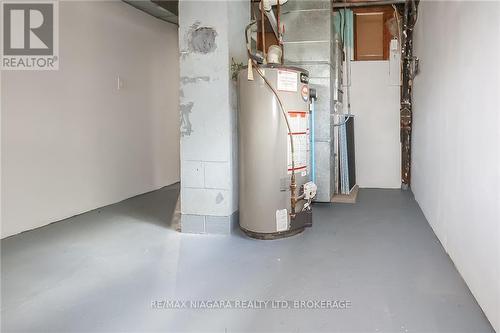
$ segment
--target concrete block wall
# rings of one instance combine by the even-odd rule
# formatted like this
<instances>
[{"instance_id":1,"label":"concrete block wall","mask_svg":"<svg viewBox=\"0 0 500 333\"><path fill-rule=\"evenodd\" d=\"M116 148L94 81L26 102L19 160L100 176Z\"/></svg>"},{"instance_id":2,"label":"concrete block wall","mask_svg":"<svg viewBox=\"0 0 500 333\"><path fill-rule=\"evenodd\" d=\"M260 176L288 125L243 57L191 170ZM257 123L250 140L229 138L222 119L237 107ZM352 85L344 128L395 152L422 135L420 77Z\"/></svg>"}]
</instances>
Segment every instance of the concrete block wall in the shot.
<instances>
[{"instance_id":1,"label":"concrete block wall","mask_svg":"<svg viewBox=\"0 0 500 333\"><path fill-rule=\"evenodd\" d=\"M181 144L181 231L193 233L229 233L237 223L238 198L237 151L237 105L236 84L231 81L231 61L246 63L244 29L249 21L250 7L248 1L180 1L179 6L180 91Z\"/></svg>"}]
</instances>

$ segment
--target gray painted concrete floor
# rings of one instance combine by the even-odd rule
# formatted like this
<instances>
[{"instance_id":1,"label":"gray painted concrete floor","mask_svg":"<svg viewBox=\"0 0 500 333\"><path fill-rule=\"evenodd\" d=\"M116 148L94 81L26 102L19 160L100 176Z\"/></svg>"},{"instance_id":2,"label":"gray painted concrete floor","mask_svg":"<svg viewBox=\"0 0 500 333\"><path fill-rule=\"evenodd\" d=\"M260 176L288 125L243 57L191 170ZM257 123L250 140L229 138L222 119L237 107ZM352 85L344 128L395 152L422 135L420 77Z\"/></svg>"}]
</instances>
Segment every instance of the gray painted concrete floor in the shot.
<instances>
[{"instance_id":1,"label":"gray painted concrete floor","mask_svg":"<svg viewBox=\"0 0 500 333\"><path fill-rule=\"evenodd\" d=\"M2 332L109 332L182 331L245 332L270 331L303 332L323 331L334 332L494 332L470 292L436 238L410 193L397 190L360 190L357 204L315 205L314 227L293 238L274 241L259 241L246 238L240 234L229 236L179 234L169 227L178 192L178 184L1 241L2 295ZM152 300L198 300L348 300L353 303L350 309L308 310L242 310L185 310L151 309Z\"/></svg>"}]
</instances>

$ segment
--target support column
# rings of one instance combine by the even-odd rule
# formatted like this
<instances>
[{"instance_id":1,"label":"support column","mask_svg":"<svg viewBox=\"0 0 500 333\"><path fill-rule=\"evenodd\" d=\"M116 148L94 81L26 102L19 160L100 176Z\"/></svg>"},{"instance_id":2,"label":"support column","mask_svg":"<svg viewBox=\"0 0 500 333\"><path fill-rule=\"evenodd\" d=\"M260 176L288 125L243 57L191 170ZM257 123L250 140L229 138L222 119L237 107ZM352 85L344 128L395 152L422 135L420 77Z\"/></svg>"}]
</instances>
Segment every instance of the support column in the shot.
<instances>
[{"instance_id":1,"label":"support column","mask_svg":"<svg viewBox=\"0 0 500 333\"><path fill-rule=\"evenodd\" d=\"M236 83L231 80L231 61L246 63L246 55L244 30L249 21L250 6L248 1L196 1L180 0L179 5L180 92L181 140L180 144L181 174L181 231L191 233L217 233L228 234L237 224L238 194L237 110Z\"/></svg>"}]
</instances>

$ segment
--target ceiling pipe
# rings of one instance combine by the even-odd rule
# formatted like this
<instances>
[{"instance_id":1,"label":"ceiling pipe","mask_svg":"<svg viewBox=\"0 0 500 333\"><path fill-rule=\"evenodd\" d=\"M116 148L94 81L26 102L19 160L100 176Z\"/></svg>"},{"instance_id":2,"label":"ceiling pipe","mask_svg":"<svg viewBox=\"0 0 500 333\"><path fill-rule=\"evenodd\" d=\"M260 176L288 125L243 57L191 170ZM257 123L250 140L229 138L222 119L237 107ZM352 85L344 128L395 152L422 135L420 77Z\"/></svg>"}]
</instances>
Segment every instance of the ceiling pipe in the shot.
<instances>
[{"instance_id":1,"label":"ceiling pipe","mask_svg":"<svg viewBox=\"0 0 500 333\"><path fill-rule=\"evenodd\" d=\"M262 0L259 5L259 8L264 10L264 13L268 19L275 35L278 40L280 39L280 35L279 18L277 18L272 9L273 6L279 6L284 4L289 0L280 0L282 1L274 0Z\"/></svg>"},{"instance_id":2,"label":"ceiling pipe","mask_svg":"<svg viewBox=\"0 0 500 333\"><path fill-rule=\"evenodd\" d=\"M279 35L277 19L272 9L268 11L264 11L264 12L267 17L270 24L277 39L279 39Z\"/></svg>"}]
</instances>

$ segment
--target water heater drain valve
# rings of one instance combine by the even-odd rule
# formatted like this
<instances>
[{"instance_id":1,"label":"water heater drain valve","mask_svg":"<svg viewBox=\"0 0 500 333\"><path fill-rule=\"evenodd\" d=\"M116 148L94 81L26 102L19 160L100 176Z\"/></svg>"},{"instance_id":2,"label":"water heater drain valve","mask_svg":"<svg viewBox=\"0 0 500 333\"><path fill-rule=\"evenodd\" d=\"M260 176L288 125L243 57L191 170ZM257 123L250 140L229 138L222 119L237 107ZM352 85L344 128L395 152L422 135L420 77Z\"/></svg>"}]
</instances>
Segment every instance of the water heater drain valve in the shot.
<instances>
[{"instance_id":1,"label":"water heater drain valve","mask_svg":"<svg viewBox=\"0 0 500 333\"><path fill-rule=\"evenodd\" d=\"M308 182L303 185L303 189L304 199L309 200L313 199L316 195L317 191L317 185L311 181L309 182Z\"/></svg>"}]
</instances>

